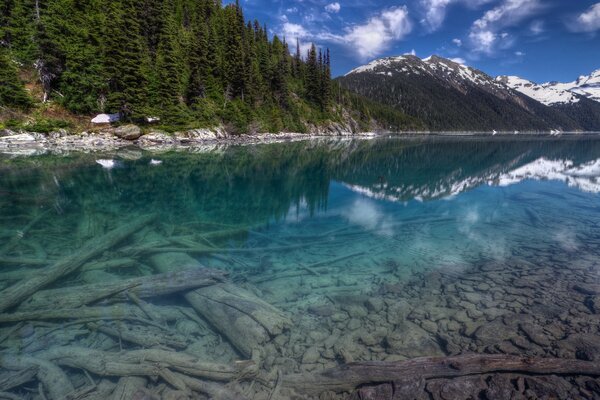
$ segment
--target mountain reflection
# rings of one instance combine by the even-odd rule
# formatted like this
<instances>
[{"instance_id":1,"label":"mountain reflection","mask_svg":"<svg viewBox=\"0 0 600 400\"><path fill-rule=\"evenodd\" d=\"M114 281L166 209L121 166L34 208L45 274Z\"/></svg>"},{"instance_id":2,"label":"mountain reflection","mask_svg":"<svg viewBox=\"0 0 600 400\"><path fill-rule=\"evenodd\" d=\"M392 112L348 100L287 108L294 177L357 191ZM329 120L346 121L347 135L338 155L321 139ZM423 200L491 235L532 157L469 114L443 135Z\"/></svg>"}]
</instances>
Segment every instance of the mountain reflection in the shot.
<instances>
[{"instance_id":1,"label":"mountain reflection","mask_svg":"<svg viewBox=\"0 0 600 400\"><path fill-rule=\"evenodd\" d=\"M178 222L194 219L227 224L254 224L287 217L292 209L302 209L311 214L327 208L332 182L338 182L353 191L374 199L402 202L413 200L428 201L456 195L483 185L507 186L531 179L560 181L577 190L600 193L600 140L582 137L562 139L481 140L474 138L340 140L326 140L279 144L217 148L199 153L186 152L148 153L127 151L101 155L73 154L66 156L44 156L16 159L0 158L0 208L15 210L49 206L81 213L101 212L119 214L157 210L169 221ZM364 205L357 204L359 223L380 223Z\"/></svg>"}]
</instances>

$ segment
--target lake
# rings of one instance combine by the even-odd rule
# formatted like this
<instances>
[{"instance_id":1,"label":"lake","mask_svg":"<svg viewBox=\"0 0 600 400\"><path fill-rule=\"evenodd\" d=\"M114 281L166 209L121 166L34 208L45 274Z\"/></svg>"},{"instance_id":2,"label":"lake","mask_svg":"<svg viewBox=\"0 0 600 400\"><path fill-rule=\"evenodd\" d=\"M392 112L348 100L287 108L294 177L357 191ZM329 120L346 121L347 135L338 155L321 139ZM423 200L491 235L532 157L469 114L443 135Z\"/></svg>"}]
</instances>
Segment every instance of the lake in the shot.
<instances>
[{"instance_id":1,"label":"lake","mask_svg":"<svg viewBox=\"0 0 600 400\"><path fill-rule=\"evenodd\" d=\"M144 152L135 148L106 153L66 153L26 157L0 156L0 375L49 361L64 384L62 388L40 378L49 399L96 383L89 393L107 397L128 382L155 394L175 392L179 377L157 371L158 379L132 381L114 365L150 368L149 361L198 380L197 392L224 399L221 382L240 379L245 398L267 399L276 387L275 399L293 397L276 376L316 372L351 362L408 360L419 357L470 354L503 354L600 362L600 138L583 136L558 138L381 138L369 140L319 140L246 146L213 146L174 152ZM559 398L598 398L600 381L586 376L552 377L527 377L524 386L503 382L515 392L550 393ZM39 398L24 385L3 386L0 378L0 389L27 398ZM427 381L427 393L443 393L445 381ZM476 396L492 387L489 381L468 386ZM219 374L194 364L199 360L218 365ZM244 373L264 376L251 386ZM15 289L35 280L36 288ZM132 375L151 376L137 370Z\"/></svg>"}]
</instances>

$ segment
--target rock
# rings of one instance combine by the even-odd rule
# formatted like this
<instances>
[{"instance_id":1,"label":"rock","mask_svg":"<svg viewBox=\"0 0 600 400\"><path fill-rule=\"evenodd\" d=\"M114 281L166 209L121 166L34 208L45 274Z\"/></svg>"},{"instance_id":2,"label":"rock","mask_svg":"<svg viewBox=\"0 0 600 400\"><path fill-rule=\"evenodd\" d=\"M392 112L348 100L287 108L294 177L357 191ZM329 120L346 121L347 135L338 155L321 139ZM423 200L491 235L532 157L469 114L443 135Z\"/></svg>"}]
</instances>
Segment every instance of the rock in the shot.
<instances>
[{"instance_id":1,"label":"rock","mask_svg":"<svg viewBox=\"0 0 600 400\"><path fill-rule=\"evenodd\" d=\"M347 311L350 317L353 318L362 318L367 317L368 313L367 309L363 306L357 305L353 305L349 306L343 308Z\"/></svg>"},{"instance_id":2,"label":"rock","mask_svg":"<svg viewBox=\"0 0 600 400\"><path fill-rule=\"evenodd\" d=\"M500 318L479 327L474 333L474 337L479 345L484 347L496 344L509 339L517 335L514 329L504 324Z\"/></svg>"},{"instance_id":3,"label":"rock","mask_svg":"<svg viewBox=\"0 0 600 400\"><path fill-rule=\"evenodd\" d=\"M387 319L388 323L396 325L403 323L406 319L407 315L410 313L411 309L410 305L405 300L400 300L388 304Z\"/></svg>"},{"instance_id":4,"label":"rock","mask_svg":"<svg viewBox=\"0 0 600 400\"><path fill-rule=\"evenodd\" d=\"M600 295L600 285L590 284L580 283L575 285L574 284L573 289L583 294L588 295Z\"/></svg>"},{"instance_id":5,"label":"rock","mask_svg":"<svg viewBox=\"0 0 600 400\"><path fill-rule=\"evenodd\" d=\"M184 144L198 142L208 141L221 139L225 139L230 137L223 127L218 127L215 129L195 129L183 132L177 132L172 135L179 141Z\"/></svg>"},{"instance_id":6,"label":"rock","mask_svg":"<svg viewBox=\"0 0 600 400\"><path fill-rule=\"evenodd\" d=\"M380 298L373 297L365 301L365 306L370 312L374 312L377 313L383 310L385 304L383 300Z\"/></svg>"},{"instance_id":7,"label":"rock","mask_svg":"<svg viewBox=\"0 0 600 400\"><path fill-rule=\"evenodd\" d=\"M421 323L421 327L425 330L430 333L436 333L438 329L438 327L436 323L432 321L426 320Z\"/></svg>"},{"instance_id":8,"label":"rock","mask_svg":"<svg viewBox=\"0 0 600 400\"><path fill-rule=\"evenodd\" d=\"M427 390L432 394L434 399L446 400L465 399L477 399L481 398L480 394L487 388L487 386L482 376L475 376L471 377L467 376L446 380L433 380L427 383Z\"/></svg>"},{"instance_id":9,"label":"rock","mask_svg":"<svg viewBox=\"0 0 600 400\"><path fill-rule=\"evenodd\" d=\"M544 399L567 399L576 398L571 394L573 391L573 386L567 381L561 377L550 375L552 376L530 377L525 378L527 389L525 393L529 398Z\"/></svg>"},{"instance_id":10,"label":"rock","mask_svg":"<svg viewBox=\"0 0 600 400\"><path fill-rule=\"evenodd\" d=\"M343 322L349 319L347 312L335 312L331 317L332 321L337 322Z\"/></svg>"},{"instance_id":11,"label":"rock","mask_svg":"<svg viewBox=\"0 0 600 400\"><path fill-rule=\"evenodd\" d=\"M547 338L541 329L540 325L536 325L529 323L522 323L518 325L521 329L531 341L543 347L548 347L551 345L551 341Z\"/></svg>"},{"instance_id":12,"label":"rock","mask_svg":"<svg viewBox=\"0 0 600 400\"><path fill-rule=\"evenodd\" d=\"M305 364L313 364L318 362L321 357L321 355L317 348L313 347L310 347L304 354L302 358L302 363Z\"/></svg>"},{"instance_id":13,"label":"rock","mask_svg":"<svg viewBox=\"0 0 600 400\"><path fill-rule=\"evenodd\" d=\"M90 121L94 124L107 124L115 122L117 122L121 119L119 114L99 114Z\"/></svg>"},{"instance_id":14,"label":"rock","mask_svg":"<svg viewBox=\"0 0 600 400\"><path fill-rule=\"evenodd\" d=\"M34 146L40 146L44 144L46 140L43 135L28 133L24 133L22 134L18 134L7 136L0 137L0 148L7 147Z\"/></svg>"},{"instance_id":15,"label":"rock","mask_svg":"<svg viewBox=\"0 0 600 400\"><path fill-rule=\"evenodd\" d=\"M332 316L335 312L336 310L334 306L330 304L327 304L323 305L312 305L308 307L308 312L315 315L322 317L327 317Z\"/></svg>"},{"instance_id":16,"label":"rock","mask_svg":"<svg viewBox=\"0 0 600 400\"><path fill-rule=\"evenodd\" d=\"M511 381L510 377L505 375L500 374L496 374L491 377L488 381L488 388L486 389L484 394L486 399L512 399L519 398L519 393L520 394L515 386Z\"/></svg>"},{"instance_id":17,"label":"rock","mask_svg":"<svg viewBox=\"0 0 600 400\"><path fill-rule=\"evenodd\" d=\"M129 140L136 140L142 136L141 129L137 125L130 124L121 126L114 130L114 135L120 139Z\"/></svg>"},{"instance_id":18,"label":"rock","mask_svg":"<svg viewBox=\"0 0 600 400\"><path fill-rule=\"evenodd\" d=\"M350 396L349 400L394 400L394 389L392 385L388 383L375 386L366 386L359 389L357 391L353 396Z\"/></svg>"},{"instance_id":19,"label":"rock","mask_svg":"<svg viewBox=\"0 0 600 400\"><path fill-rule=\"evenodd\" d=\"M170 136L165 133L161 132L151 132L151 133L143 135L138 139L138 144L143 147L148 146L160 145L169 144L175 144L176 141Z\"/></svg>"},{"instance_id":20,"label":"rock","mask_svg":"<svg viewBox=\"0 0 600 400\"><path fill-rule=\"evenodd\" d=\"M445 355L437 342L430 335L430 334L417 325L406 320L403 324L399 325L395 331L385 337L384 342L387 346L389 354L401 354L409 357L432 356L441 356Z\"/></svg>"},{"instance_id":21,"label":"rock","mask_svg":"<svg viewBox=\"0 0 600 400\"><path fill-rule=\"evenodd\" d=\"M347 329L351 331L353 331L359 329L362 325L360 320L356 318L352 318L348 323L347 325Z\"/></svg>"}]
</instances>

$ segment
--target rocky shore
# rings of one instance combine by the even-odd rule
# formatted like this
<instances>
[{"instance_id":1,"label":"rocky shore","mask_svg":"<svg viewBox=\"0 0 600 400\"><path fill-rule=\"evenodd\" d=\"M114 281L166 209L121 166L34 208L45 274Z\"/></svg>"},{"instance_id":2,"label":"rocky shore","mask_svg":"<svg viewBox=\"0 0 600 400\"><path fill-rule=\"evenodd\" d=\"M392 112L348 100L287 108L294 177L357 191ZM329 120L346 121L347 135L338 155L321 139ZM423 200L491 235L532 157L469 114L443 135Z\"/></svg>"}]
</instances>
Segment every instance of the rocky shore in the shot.
<instances>
[{"instance_id":1,"label":"rocky shore","mask_svg":"<svg viewBox=\"0 0 600 400\"><path fill-rule=\"evenodd\" d=\"M0 130L0 153L20 155L32 155L50 152L57 153L68 151L109 151L131 146L136 146L145 150L168 150L186 148L209 144L254 144L301 140L323 137L355 137L376 136L374 132L359 132L358 127L353 125L333 123L323 127L312 126L308 133L275 133L236 135L229 134L222 126L211 129L196 129L172 133L155 130L144 132L139 126L129 125L73 134L65 130L54 131L46 134L42 133L5 130Z\"/></svg>"}]
</instances>

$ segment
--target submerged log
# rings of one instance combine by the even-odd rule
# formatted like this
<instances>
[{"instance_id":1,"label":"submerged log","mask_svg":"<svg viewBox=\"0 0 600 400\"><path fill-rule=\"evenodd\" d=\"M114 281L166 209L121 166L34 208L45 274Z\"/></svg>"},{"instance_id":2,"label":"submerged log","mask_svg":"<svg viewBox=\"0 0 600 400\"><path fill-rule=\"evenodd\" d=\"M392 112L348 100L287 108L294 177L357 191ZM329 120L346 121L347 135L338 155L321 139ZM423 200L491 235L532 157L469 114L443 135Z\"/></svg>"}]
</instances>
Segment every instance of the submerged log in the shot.
<instances>
[{"instance_id":1,"label":"submerged log","mask_svg":"<svg viewBox=\"0 0 600 400\"><path fill-rule=\"evenodd\" d=\"M303 392L316 394L327 391L344 392L349 392L362 385L401 381L410 382L414 380L425 379L447 378L500 372L537 374L541 375L552 374L600 376L600 364L595 362L552 358L534 358L506 355L490 355L473 354L469 355L437 358L418 358L406 361L394 362L361 362L353 363L311 374L305 373L286 375L283 379L283 386Z\"/></svg>"},{"instance_id":2,"label":"submerged log","mask_svg":"<svg viewBox=\"0 0 600 400\"><path fill-rule=\"evenodd\" d=\"M95 302L108 297L122 301L127 300L127 293L131 293L140 298L157 297L215 284L224 280L225 273L217 270L209 269L195 269L127 279L116 282L101 282L79 286L62 288L39 291L26 301L22 303L18 310L22 311L61 308L75 308Z\"/></svg>"},{"instance_id":3,"label":"submerged log","mask_svg":"<svg viewBox=\"0 0 600 400\"><path fill-rule=\"evenodd\" d=\"M198 358L182 352L167 351L156 349L134 350L115 353L73 346L52 348L39 354L40 358L51 361L57 364L74 368L80 368L101 376L161 376L161 370L166 368L176 370L192 376L218 381L231 381L245 375L248 370L254 369L254 363L250 361L241 361L233 365L220 364L200 361Z\"/></svg>"},{"instance_id":4,"label":"submerged log","mask_svg":"<svg viewBox=\"0 0 600 400\"><path fill-rule=\"evenodd\" d=\"M99 255L108 250L154 220L155 216L143 216L106 234L100 238L88 241L83 247L73 254L68 256L45 269L35 276L27 280L18 283L0 292L0 312L3 312L13 306L19 304L42 288L52 283L61 277L75 271L90 259Z\"/></svg>"},{"instance_id":5,"label":"submerged log","mask_svg":"<svg viewBox=\"0 0 600 400\"><path fill-rule=\"evenodd\" d=\"M274 336L281 334L283 330L291 326L291 321L281 311L247 291L232 284L226 283L203 288L188 292L185 296L186 299L198 313L211 323L214 328L225 336L241 354L249 357L254 349L259 349ZM185 254L179 253L163 253L152 257L152 261L159 271L166 271L192 267L203 268L197 261Z\"/></svg>"},{"instance_id":6,"label":"submerged log","mask_svg":"<svg viewBox=\"0 0 600 400\"><path fill-rule=\"evenodd\" d=\"M148 380L144 377L124 377L118 380L117 385L112 393L111 400L130 400L135 398L134 395L141 389L145 388Z\"/></svg>"},{"instance_id":7,"label":"submerged log","mask_svg":"<svg viewBox=\"0 0 600 400\"><path fill-rule=\"evenodd\" d=\"M16 356L8 354L0 354L0 369L20 371L32 368L36 368L36 375L38 380L43 384L51 399L56 400L62 400L70 393L74 391L74 388L67 376L60 368L53 363L43 359L26 356Z\"/></svg>"},{"instance_id":8,"label":"submerged log","mask_svg":"<svg viewBox=\"0 0 600 400\"><path fill-rule=\"evenodd\" d=\"M35 378L38 372L38 366L31 366L31 367L16 371L8 371L4 373L0 374L0 392L7 391L20 386L25 383L29 382Z\"/></svg>"}]
</instances>

